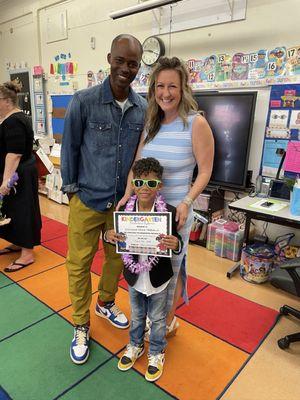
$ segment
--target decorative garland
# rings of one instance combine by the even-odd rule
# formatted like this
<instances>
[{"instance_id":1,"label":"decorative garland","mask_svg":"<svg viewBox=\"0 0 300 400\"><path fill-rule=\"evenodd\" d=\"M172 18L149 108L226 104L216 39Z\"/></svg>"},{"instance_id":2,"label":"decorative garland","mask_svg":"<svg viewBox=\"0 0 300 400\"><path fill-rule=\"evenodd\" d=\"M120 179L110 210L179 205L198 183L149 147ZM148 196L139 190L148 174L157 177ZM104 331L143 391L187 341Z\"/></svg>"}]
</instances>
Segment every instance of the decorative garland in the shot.
<instances>
[{"instance_id":1,"label":"decorative garland","mask_svg":"<svg viewBox=\"0 0 300 400\"><path fill-rule=\"evenodd\" d=\"M150 271L153 267L155 265L159 262L159 257L153 256L149 256L147 260L140 262L135 262L132 254L127 253L122 255L122 259L125 266L127 268L133 273L140 274L138 273ZM163 198L160 194L157 194L155 201L155 207L158 212L167 212L167 206ZM126 205L125 210L126 211L130 212L134 211L134 207L137 200L137 195L131 196Z\"/></svg>"}]
</instances>

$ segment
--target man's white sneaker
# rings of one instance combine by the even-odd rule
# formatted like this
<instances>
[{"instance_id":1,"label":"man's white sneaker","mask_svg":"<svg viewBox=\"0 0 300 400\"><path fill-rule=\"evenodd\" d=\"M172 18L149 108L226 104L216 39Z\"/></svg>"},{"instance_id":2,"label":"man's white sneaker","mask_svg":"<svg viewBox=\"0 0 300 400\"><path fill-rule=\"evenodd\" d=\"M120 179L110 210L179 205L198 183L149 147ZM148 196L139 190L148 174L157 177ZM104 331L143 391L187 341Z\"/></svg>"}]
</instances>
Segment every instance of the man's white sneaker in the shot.
<instances>
[{"instance_id":1,"label":"man's white sneaker","mask_svg":"<svg viewBox=\"0 0 300 400\"><path fill-rule=\"evenodd\" d=\"M112 302L108 303L103 306L100 306L97 301L96 305L95 312L96 315L106 319L114 326L121 329L125 329L129 327L129 322L125 315L117 306L114 302Z\"/></svg>"},{"instance_id":2,"label":"man's white sneaker","mask_svg":"<svg viewBox=\"0 0 300 400\"><path fill-rule=\"evenodd\" d=\"M72 360L75 364L82 364L86 362L89 356L89 326L87 325L79 325L74 327L74 335L70 348L70 356Z\"/></svg>"}]
</instances>

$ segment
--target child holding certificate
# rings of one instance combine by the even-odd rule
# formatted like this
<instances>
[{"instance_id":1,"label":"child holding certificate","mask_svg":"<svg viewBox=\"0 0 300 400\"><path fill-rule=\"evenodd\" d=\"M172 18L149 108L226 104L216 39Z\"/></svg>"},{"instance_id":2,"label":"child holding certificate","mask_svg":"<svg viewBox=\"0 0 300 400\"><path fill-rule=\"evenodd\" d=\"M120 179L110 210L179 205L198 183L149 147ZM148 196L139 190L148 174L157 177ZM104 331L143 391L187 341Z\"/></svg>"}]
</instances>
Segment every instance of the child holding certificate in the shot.
<instances>
[{"instance_id":1,"label":"child holding certificate","mask_svg":"<svg viewBox=\"0 0 300 400\"><path fill-rule=\"evenodd\" d=\"M173 274L171 258L165 257L129 254L127 253L122 255L124 266L123 274L129 285L129 291L131 307L130 341L123 356L119 361L118 368L123 371L129 370L138 358L144 354L144 337L147 314L151 321L151 328L147 370L144 377L149 381L155 381L162 375L165 356L166 338L166 314L167 290L168 284ZM134 164L132 185L135 195L130 198L123 210L129 212L172 212L172 235L162 235L161 240L161 245L177 254L181 251L182 243L180 235L176 231L176 208L165 203L159 192L162 186L161 177L162 179L163 168L155 158L145 158L139 160ZM104 240L114 244L123 239L113 230L108 230L104 236Z\"/></svg>"}]
</instances>

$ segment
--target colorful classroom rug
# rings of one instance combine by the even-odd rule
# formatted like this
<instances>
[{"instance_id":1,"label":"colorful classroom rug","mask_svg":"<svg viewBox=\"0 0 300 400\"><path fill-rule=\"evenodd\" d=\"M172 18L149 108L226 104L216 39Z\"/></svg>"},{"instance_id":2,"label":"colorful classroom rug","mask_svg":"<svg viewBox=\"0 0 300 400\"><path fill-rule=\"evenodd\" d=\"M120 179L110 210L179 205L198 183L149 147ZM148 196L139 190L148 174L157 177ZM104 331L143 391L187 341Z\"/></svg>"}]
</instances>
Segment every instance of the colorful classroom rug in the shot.
<instances>
[{"instance_id":1,"label":"colorful classroom rug","mask_svg":"<svg viewBox=\"0 0 300 400\"><path fill-rule=\"evenodd\" d=\"M68 295L65 262L67 247L67 230L65 225L43 217L42 245L36 249L36 262L30 266L12 274L5 274L2 269L17 257L15 253L0 256L0 400L96 399L152 399L212 400L221 398L224 391L237 376L272 329L276 321L277 312L191 277L189 283L190 306L181 304L176 312L180 325L177 335L169 340L163 377L154 384L147 382L144 378L147 362L146 354L138 360L132 370L123 373L117 369L117 362L128 342L128 330L119 330L94 314L99 276L104 258L101 242L94 260L92 277L93 299L91 307L91 356L86 364L79 366L72 364L69 355L69 346L73 333L70 300ZM126 281L121 278L116 302L129 317L130 313ZM0 240L0 249L7 244Z\"/></svg>"}]
</instances>

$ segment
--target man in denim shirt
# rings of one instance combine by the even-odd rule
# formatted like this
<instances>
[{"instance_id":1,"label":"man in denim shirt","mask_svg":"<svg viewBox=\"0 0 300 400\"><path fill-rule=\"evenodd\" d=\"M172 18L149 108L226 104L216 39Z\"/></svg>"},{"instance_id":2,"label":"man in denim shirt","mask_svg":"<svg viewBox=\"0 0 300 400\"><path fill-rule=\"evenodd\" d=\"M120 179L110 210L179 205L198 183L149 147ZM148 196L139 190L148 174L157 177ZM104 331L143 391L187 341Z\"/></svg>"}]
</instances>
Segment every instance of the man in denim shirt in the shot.
<instances>
[{"instance_id":1,"label":"man in denim shirt","mask_svg":"<svg viewBox=\"0 0 300 400\"><path fill-rule=\"evenodd\" d=\"M132 90L129 85L134 79L139 69L142 53L142 46L136 38L130 35L119 35L113 41L107 58L111 68L110 76L101 84L75 93L66 113L61 156L61 167L63 183L62 190L67 193L70 200L67 267L69 280L69 291L73 308L73 318L75 326L74 335L70 350L70 356L74 363L82 365L89 357L89 326L90 316L89 312L92 296L90 268L94 255L98 249L99 235L112 227L114 207L124 194L128 174L133 161L143 127L146 107L146 100ZM128 319L115 304L115 297L118 287L118 282L123 266L121 259L112 246L103 243L106 261L103 266L101 279L99 283L99 294L95 312L99 316L105 318L117 328L126 329L129 325Z\"/></svg>"}]
</instances>

